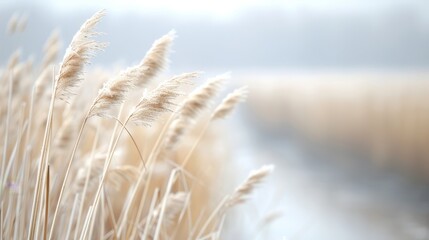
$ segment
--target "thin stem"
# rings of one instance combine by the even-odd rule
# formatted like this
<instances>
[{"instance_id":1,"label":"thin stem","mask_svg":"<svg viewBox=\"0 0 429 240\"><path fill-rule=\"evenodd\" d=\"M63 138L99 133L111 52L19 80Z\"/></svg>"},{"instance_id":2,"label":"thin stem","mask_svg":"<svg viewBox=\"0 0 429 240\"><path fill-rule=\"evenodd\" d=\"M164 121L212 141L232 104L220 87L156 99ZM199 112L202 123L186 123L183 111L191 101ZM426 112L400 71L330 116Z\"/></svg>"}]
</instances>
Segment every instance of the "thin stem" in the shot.
<instances>
[{"instance_id":1,"label":"thin stem","mask_svg":"<svg viewBox=\"0 0 429 240\"><path fill-rule=\"evenodd\" d=\"M146 168L145 162L141 152L133 136L132 135L123 123L117 118L113 117L113 119L114 119L122 126L129 136L133 142L134 145L137 151L142 162L144 168Z\"/></svg>"},{"instance_id":2,"label":"thin stem","mask_svg":"<svg viewBox=\"0 0 429 240\"><path fill-rule=\"evenodd\" d=\"M99 135L98 132L98 128L97 127L96 134L94 140L92 149L91 154L89 165L86 176L84 188L83 190L81 204L79 208L78 216L76 225L75 230L74 239L78 238L77 237L78 232L77 230L79 229L81 216L82 214L85 201L86 194L89 183L90 174L92 169L92 166L94 158L96 147L98 143L98 139Z\"/></svg>"},{"instance_id":3,"label":"thin stem","mask_svg":"<svg viewBox=\"0 0 429 240\"><path fill-rule=\"evenodd\" d=\"M49 158L50 154L51 144L52 134L53 114L54 109L52 109L52 114L49 120L49 126L48 130L47 143L45 151L44 159L43 174L46 175L45 171L46 172L47 171ZM45 180L47 179L43 177L42 178L41 182L42 180L41 188L40 198L42 198L42 202L39 204L39 208L37 212L42 212L43 210L43 193L44 189L42 187L43 186L46 184ZM38 232L40 228L39 229L39 224L41 224L41 219L37 219L36 222L36 230L35 235L38 236ZM40 218L43 216L41 214Z\"/></svg>"},{"instance_id":4,"label":"thin stem","mask_svg":"<svg viewBox=\"0 0 429 240\"><path fill-rule=\"evenodd\" d=\"M186 165L189 161L193 153L200 142L202 138L206 132L210 124L210 121L208 121L201 132L194 144L186 156L181 165L181 168L184 169Z\"/></svg>"},{"instance_id":5,"label":"thin stem","mask_svg":"<svg viewBox=\"0 0 429 240\"><path fill-rule=\"evenodd\" d=\"M197 239L199 239L202 234L204 234L204 232L209 225L210 223L214 218L220 211L224 205L228 198L228 195L226 198L225 196L222 200L211 214L202 227L199 232L196 238Z\"/></svg>"},{"instance_id":6,"label":"thin stem","mask_svg":"<svg viewBox=\"0 0 429 240\"><path fill-rule=\"evenodd\" d=\"M127 222L129 211L134 200L135 195L137 194L138 188L140 185L142 181L144 176L143 172L140 172L139 177L134 187L131 195L127 200L127 204L123 207L122 211L125 211L122 218L120 218L121 222L118 230L118 234L120 234L123 227L126 222ZM149 188L150 187L145 187L143 191L143 196L140 203L144 203L149 189ZM151 177L154 171L149 169L148 174L148 179L146 183L146 186L150 186ZM116 236L119 237L119 235Z\"/></svg>"},{"instance_id":7,"label":"thin stem","mask_svg":"<svg viewBox=\"0 0 429 240\"><path fill-rule=\"evenodd\" d=\"M69 238L72 227L73 220L76 208L77 202L78 202L79 194L76 194L75 198L74 198L72 210L70 216L70 222L69 222L65 237L64 239L71 239Z\"/></svg>"},{"instance_id":8,"label":"thin stem","mask_svg":"<svg viewBox=\"0 0 429 240\"><path fill-rule=\"evenodd\" d=\"M112 221L114 237L116 238L117 234L117 222L116 224L113 208L108 195L105 193L107 205L108 206L109 214L111 217L111 221ZM105 189L104 190L105 192Z\"/></svg>"},{"instance_id":9,"label":"thin stem","mask_svg":"<svg viewBox=\"0 0 429 240\"><path fill-rule=\"evenodd\" d=\"M156 158L158 153L161 146L161 140L165 139L164 138L164 136L170 125L170 124L176 115L176 113L173 113L164 125L161 131L158 135L158 137L156 141L148 158L147 164L149 164Z\"/></svg>"},{"instance_id":10,"label":"thin stem","mask_svg":"<svg viewBox=\"0 0 429 240\"><path fill-rule=\"evenodd\" d=\"M3 202L1 202L0 205L0 239L3 239Z\"/></svg>"},{"instance_id":11,"label":"thin stem","mask_svg":"<svg viewBox=\"0 0 429 240\"><path fill-rule=\"evenodd\" d=\"M158 197L159 192L159 188L156 188L152 197L151 203L150 205L149 212L147 215L146 222L143 234L141 239L147 239L147 236L149 232L150 223L152 220L153 210L154 212L156 202Z\"/></svg>"},{"instance_id":12,"label":"thin stem","mask_svg":"<svg viewBox=\"0 0 429 240\"><path fill-rule=\"evenodd\" d=\"M44 234L44 238L42 239L46 240L47 238L48 219L49 217L48 212L49 214L49 199L50 179L50 169L48 164L47 168L46 181L46 186L45 199L46 197L45 204L45 217Z\"/></svg>"},{"instance_id":13,"label":"thin stem","mask_svg":"<svg viewBox=\"0 0 429 240\"><path fill-rule=\"evenodd\" d=\"M72 163L79 144L82 136L83 131L88 119L88 113L82 122L77 139L73 147L72 153L70 159L69 159L67 168L64 179L62 183L62 184L59 196L57 202L55 210L53 217L52 224L50 231L49 239L52 239L53 235L53 231L54 231L59 208L64 192L71 168Z\"/></svg>"},{"instance_id":14,"label":"thin stem","mask_svg":"<svg viewBox=\"0 0 429 240\"><path fill-rule=\"evenodd\" d=\"M0 195L2 195L4 187L3 187L5 179L5 173L6 159L8 143L8 133L10 121L10 117L11 113L10 113L12 106L12 85L13 87L12 80L12 76L10 76L9 79L9 91L8 95L7 108L6 125L4 143L3 148L4 146L2 160L1 172L0 181L1 179L0 192L1 190Z\"/></svg>"},{"instance_id":15,"label":"thin stem","mask_svg":"<svg viewBox=\"0 0 429 240\"><path fill-rule=\"evenodd\" d=\"M24 156L23 154L24 164L24 178L21 184L22 188L22 189L26 189L29 176L28 177L30 170L31 166L30 165L32 164L27 164L29 157L29 155L31 155L32 144L29 144L29 141L32 128L33 116L33 110L34 100L35 88L33 85L31 96L31 98L29 110L29 115L28 126L25 139L25 146L27 146L24 150ZM18 233L18 239L21 239L25 238L25 235L21 238L21 235L24 234L24 224L22 223L23 219L19 217L17 229ZM27 204L22 203L22 209L21 214L26 217ZM22 199L24 199L23 203L24 202L26 201L27 197L26 197L29 191L24 191Z\"/></svg>"},{"instance_id":16,"label":"thin stem","mask_svg":"<svg viewBox=\"0 0 429 240\"><path fill-rule=\"evenodd\" d=\"M171 172L170 177L167 186L166 193L165 191L163 202L161 208L160 214L157 223L156 230L155 228L154 240L158 240L160 232L163 219L167 203L168 199L168 196L171 190L172 186L175 181L175 177L177 172L177 169L175 169Z\"/></svg>"}]
</instances>

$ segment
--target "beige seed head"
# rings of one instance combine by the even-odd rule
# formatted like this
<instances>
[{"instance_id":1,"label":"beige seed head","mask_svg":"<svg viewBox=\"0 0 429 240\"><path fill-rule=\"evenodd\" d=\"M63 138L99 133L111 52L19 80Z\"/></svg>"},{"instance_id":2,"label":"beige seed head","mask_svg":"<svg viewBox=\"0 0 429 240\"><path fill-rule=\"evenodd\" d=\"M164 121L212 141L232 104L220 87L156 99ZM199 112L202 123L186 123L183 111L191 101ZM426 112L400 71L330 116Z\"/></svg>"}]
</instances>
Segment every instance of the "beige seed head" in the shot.
<instances>
[{"instance_id":1,"label":"beige seed head","mask_svg":"<svg viewBox=\"0 0 429 240\"><path fill-rule=\"evenodd\" d=\"M182 94L178 89L185 84L189 84L191 80L198 76L198 73L194 72L190 72L192 73L187 73L176 76L162 83L155 89L151 91L148 95L143 97L132 112L129 118L134 124L139 125L150 126L152 122L154 122L159 115L164 112L172 112L175 105L173 101L174 99Z\"/></svg>"},{"instance_id":2,"label":"beige seed head","mask_svg":"<svg viewBox=\"0 0 429 240\"><path fill-rule=\"evenodd\" d=\"M146 54L144 58L140 64L140 68L143 70L141 76L135 84L137 86L142 86L146 85L148 81L157 75L165 66L168 62L168 53L174 39L175 39L176 35L175 31L173 30L167 34L155 41L150 49Z\"/></svg>"},{"instance_id":3,"label":"beige seed head","mask_svg":"<svg viewBox=\"0 0 429 240\"><path fill-rule=\"evenodd\" d=\"M19 17L17 13L14 13L9 20L7 28L7 32L10 34L12 34L16 32L17 30L19 19Z\"/></svg>"},{"instance_id":4,"label":"beige seed head","mask_svg":"<svg viewBox=\"0 0 429 240\"><path fill-rule=\"evenodd\" d=\"M228 199L225 203L224 207L226 209L236 205L244 202L245 201L247 196L253 191L255 187L259 184L273 171L274 167L273 165L265 165L259 169L251 172L248 177L234 192Z\"/></svg>"},{"instance_id":5,"label":"beige seed head","mask_svg":"<svg viewBox=\"0 0 429 240\"><path fill-rule=\"evenodd\" d=\"M87 64L94 51L103 49L106 45L98 42L93 39L98 34L93 30L105 14L104 10L96 13L83 24L78 32L74 36L69 46L66 51L64 58L60 67L59 74L57 81L56 91L59 98L67 101L74 93L74 89L78 87L82 80L82 73L84 65Z\"/></svg>"},{"instance_id":6,"label":"beige seed head","mask_svg":"<svg viewBox=\"0 0 429 240\"><path fill-rule=\"evenodd\" d=\"M100 89L98 94L90 111L89 116L97 115L102 117L109 116L108 111L124 102L129 91L133 86L132 82L132 78L128 77L126 71L124 74L120 74L118 77L111 80L104 84L103 88Z\"/></svg>"},{"instance_id":7,"label":"beige seed head","mask_svg":"<svg viewBox=\"0 0 429 240\"><path fill-rule=\"evenodd\" d=\"M190 118L195 118L198 113L202 111L209 106L210 102L216 95L219 91L225 81L225 80L229 78L229 74L223 74L210 79L202 86L198 89L191 93L184 103L179 111L181 117Z\"/></svg>"},{"instance_id":8,"label":"beige seed head","mask_svg":"<svg viewBox=\"0 0 429 240\"><path fill-rule=\"evenodd\" d=\"M169 150L173 149L177 144L181 138L187 131L199 113L206 109L210 105L211 101L216 95L219 91L225 81L225 80L229 78L229 73L220 75L210 79L203 85L199 88L194 91L188 96L179 110L179 116L174 120L169 129L166 137L165 144L165 148Z\"/></svg>"},{"instance_id":9,"label":"beige seed head","mask_svg":"<svg viewBox=\"0 0 429 240\"><path fill-rule=\"evenodd\" d=\"M224 118L230 114L238 103L246 100L248 92L248 88L246 87L242 87L238 89L237 89L231 93L225 98L223 100L221 104L217 107L212 115L212 120L220 119Z\"/></svg>"}]
</instances>

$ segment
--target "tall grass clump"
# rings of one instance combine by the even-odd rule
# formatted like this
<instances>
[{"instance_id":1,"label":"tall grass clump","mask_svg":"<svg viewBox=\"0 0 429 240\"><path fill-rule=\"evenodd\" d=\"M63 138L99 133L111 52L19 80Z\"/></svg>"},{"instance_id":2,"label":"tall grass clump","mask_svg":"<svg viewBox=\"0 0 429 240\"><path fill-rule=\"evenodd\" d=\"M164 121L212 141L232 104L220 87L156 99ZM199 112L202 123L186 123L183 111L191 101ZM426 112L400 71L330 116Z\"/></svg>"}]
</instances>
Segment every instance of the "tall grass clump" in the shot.
<instances>
[{"instance_id":1,"label":"tall grass clump","mask_svg":"<svg viewBox=\"0 0 429 240\"><path fill-rule=\"evenodd\" d=\"M158 77L168 62L168 54L175 37L174 30L155 41L140 63L113 74L105 70L85 70L88 63L108 44L97 41L97 26L105 15L104 10L96 13L85 22L73 37L60 64L55 65L61 46L58 31L54 31L47 41L43 50L44 56L40 65L33 64L32 60L22 61L20 51L14 52L0 73L3 86L0 91L1 146L0 181L0 239L219 239L227 210L245 200L247 195L271 172L272 166L266 166L252 173L247 180L230 195L221 200L216 193L216 186L223 183L220 166L226 155L212 147L220 143L221 137L214 135L209 123L225 118L248 94L244 87L231 92L215 109L212 104L230 75L225 74L210 78L203 84L193 90L195 80L202 75L198 72L184 73L162 80ZM14 15L9 24L10 35L24 28L18 17Z\"/></svg>"}]
</instances>

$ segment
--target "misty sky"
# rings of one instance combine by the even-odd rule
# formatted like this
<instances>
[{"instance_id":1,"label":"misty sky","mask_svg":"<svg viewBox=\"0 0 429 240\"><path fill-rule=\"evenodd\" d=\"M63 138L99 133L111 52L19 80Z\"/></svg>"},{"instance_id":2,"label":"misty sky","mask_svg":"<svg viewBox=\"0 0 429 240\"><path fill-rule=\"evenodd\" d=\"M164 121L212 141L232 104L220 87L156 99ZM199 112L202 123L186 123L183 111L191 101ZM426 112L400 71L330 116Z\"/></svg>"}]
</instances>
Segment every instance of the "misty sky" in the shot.
<instances>
[{"instance_id":1,"label":"misty sky","mask_svg":"<svg viewBox=\"0 0 429 240\"><path fill-rule=\"evenodd\" d=\"M34 56L36 60L41 58L40 50L50 32L56 28L60 29L63 42L67 44L82 22L98 9L105 8L108 14L100 26L100 31L107 33L103 38L110 43L109 48L94 60L95 64L100 63L113 63L122 61L127 64L138 62L155 39L174 28L179 36L175 43L171 66L183 69L220 69L224 70L245 69L323 68L351 67L356 68L429 68L429 1L403 0L282 0L239 0L233 1L223 0L211 1L189 0L180 1L170 0L143 1L131 0L114 1L108 0L94 0L56 1L52 0L32 1L14 0L0 3L0 28L5 29L9 17L15 12L27 15L29 19L27 31L15 36L0 33L0 62L4 63L9 55L16 47L21 47L25 56Z\"/></svg>"},{"instance_id":2,"label":"misty sky","mask_svg":"<svg viewBox=\"0 0 429 240\"><path fill-rule=\"evenodd\" d=\"M204 1L198 0L158 0L154 1L134 0L123 0L119 1L115 0L75 0L71 1L57 0L16 0L12 1L1 1L0 6L11 6L19 4L38 4L61 11L76 11L76 9L93 8L106 8L114 12L127 12L131 11L165 13L190 16L197 15L209 15L218 17L233 18L242 12L248 10L264 8L274 8L286 11L293 11L299 9L306 9L324 11L377 11L380 9L401 6L428 9L429 5L429 1L425 0L208 0Z\"/></svg>"}]
</instances>

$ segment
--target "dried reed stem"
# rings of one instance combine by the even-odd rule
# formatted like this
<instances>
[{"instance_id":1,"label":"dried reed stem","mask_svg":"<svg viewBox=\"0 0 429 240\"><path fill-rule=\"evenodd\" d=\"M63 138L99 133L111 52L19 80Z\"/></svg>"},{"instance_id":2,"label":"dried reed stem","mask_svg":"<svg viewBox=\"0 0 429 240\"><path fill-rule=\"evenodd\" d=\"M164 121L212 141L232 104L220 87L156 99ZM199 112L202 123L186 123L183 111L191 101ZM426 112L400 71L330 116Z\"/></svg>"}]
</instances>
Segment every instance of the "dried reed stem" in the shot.
<instances>
[{"instance_id":1,"label":"dried reed stem","mask_svg":"<svg viewBox=\"0 0 429 240\"><path fill-rule=\"evenodd\" d=\"M100 22L105 13L103 10L96 13L83 24L80 29L73 38L67 50L60 68L59 75L55 83L54 97L57 93L62 99L68 100L72 94L73 89L79 86L82 79L80 75L84 65L88 62L93 51L102 49L106 46L92 39L97 34L94 30L95 26ZM68 164L64 179L61 188L60 193L54 214L49 238L51 240L55 226L59 208L70 171L73 160L85 126L88 118L89 112L88 112L82 124L70 158Z\"/></svg>"},{"instance_id":2,"label":"dried reed stem","mask_svg":"<svg viewBox=\"0 0 429 240\"><path fill-rule=\"evenodd\" d=\"M50 181L50 170L49 165L47 166L46 181L45 199L45 215L44 230L43 239L46 240L47 238L48 221L49 217L49 199Z\"/></svg>"}]
</instances>

